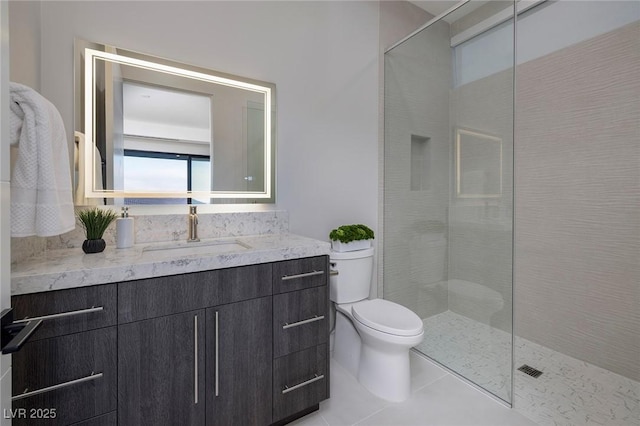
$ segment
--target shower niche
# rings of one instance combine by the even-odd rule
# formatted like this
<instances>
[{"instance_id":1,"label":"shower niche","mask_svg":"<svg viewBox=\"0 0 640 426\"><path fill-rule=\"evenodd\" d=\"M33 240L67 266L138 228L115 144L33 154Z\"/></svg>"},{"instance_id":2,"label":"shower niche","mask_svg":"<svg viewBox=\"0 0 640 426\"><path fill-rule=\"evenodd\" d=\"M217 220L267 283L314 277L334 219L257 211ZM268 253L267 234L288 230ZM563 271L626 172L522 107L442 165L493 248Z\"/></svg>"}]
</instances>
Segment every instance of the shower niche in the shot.
<instances>
[{"instance_id":1,"label":"shower niche","mask_svg":"<svg viewBox=\"0 0 640 426\"><path fill-rule=\"evenodd\" d=\"M411 136L410 167L410 191L425 191L430 189L430 178L429 173L431 169L430 164L431 138L426 136L412 135Z\"/></svg>"}]
</instances>

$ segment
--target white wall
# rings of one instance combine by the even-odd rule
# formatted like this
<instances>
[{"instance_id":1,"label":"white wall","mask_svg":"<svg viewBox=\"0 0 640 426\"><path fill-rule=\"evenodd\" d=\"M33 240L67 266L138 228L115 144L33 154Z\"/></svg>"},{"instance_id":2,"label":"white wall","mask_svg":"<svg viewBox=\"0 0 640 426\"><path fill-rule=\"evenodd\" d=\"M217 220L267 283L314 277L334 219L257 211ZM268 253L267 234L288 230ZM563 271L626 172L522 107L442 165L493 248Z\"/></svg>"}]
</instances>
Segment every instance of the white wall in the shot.
<instances>
[{"instance_id":1,"label":"white wall","mask_svg":"<svg viewBox=\"0 0 640 426\"><path fill-rule=\"evenodd\" d=\"M378 135L378 2L67 2L41 1L40 92L57 106L71 135L73 126L73 39L79 37L275 83L277 87L278 140L277 169L277 207L289 210L292 232L327 240L330 229L341 224L356 222L368 223L373 229L377 226ZM35 43L18 44L11 47L31 52ZM23 14L12 16L19 26ZM14 51L12 56L24 54Z\"/></svg>"},{"instance_id":2,"label":"white wall","mask_svg":"<svg viewBox=\"0 0 640 426\"><path fill-rule=\"evenodd\" d=\"M40 1L9 1L10 43L11 60L10 63L10 80L16 82L27 85L39 91L40 87L40 77L41 73L40 64Z\"/></svg>"},{"instance_id":3,"label":"white wall","mask_svg":"<svg viewBox=\"0 0 640 426\"><path fill-rule=\"evenodd\" d=\"M0 5L0 310L10 307L10 222L9 218L10 212L9 136L9 92L8 88L9 76L9 58L8 3L3 1ZM11 355L0 355L0 409L4 414L11 406L12 383L11 368ZM6 426L11 424L11 420L1 416L0 425Z\"/></svg>"}]
</instances>

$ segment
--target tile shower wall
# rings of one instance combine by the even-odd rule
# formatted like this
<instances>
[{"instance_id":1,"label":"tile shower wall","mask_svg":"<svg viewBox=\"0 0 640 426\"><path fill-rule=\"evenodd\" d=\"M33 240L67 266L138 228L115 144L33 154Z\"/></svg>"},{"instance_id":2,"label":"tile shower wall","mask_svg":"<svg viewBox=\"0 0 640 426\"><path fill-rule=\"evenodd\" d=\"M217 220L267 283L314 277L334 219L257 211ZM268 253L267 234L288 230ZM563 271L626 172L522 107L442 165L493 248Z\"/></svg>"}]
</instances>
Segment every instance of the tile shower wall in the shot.
<instances>
[{"instance_id":1,"label":"tile shower wall","mask_svg":"<svg viewBox=\"0 0 640 426\"><path fill-rule=\"evenodd\" d=\"M452 190L449 231L449 279L473 283L464 287L464 292L451 288L449 292L449 309L457 313L510 333L512 329L512 226L513 204L513 68L512 68L455 88L451 93L452 129L465 129L499 138L502 149L502 192L497 198L459 198ZM470 290L479 299L494 298L502 301L502 308L496 312L487 312L485 305L474 303L468 298ZM455 172L452 177L452 184L456 184Z\"/></svg>"},{"instance_id":2,"label":"tile shower wall","mask_svg":"<svg viewBox=\"0 0 640 426\"><path fill-rule=\"evenodd\" d=\"M384 183L384 297L408 307L422 317L432 315L447 309L446 284L439 283L443 278L446 245L444 230L446 224L449 184L449 118L448 114L451 60L449 44L449 26L441 21L406 43L416 43L411 49L397 49L387 54L385 70L385 112ZM412 189L412 165L414 185Z\"/></svg>"},{"instance_id":3,"label":"tile shower wall","mask_svg":"<svg viewBox=\"0 0 640 426\"><path fill-rule=\"evenodd\" d=\"M517 70L516 151L516 297L515 302L516 334L541 345L636 380L640 380L638 361L640 345L640 217L637 210L640 203L640 107L640 23L636 22L520 65ZM526 37L538 37L540 34L519 35L519 44Z\"/></svg>"}]
</instances>

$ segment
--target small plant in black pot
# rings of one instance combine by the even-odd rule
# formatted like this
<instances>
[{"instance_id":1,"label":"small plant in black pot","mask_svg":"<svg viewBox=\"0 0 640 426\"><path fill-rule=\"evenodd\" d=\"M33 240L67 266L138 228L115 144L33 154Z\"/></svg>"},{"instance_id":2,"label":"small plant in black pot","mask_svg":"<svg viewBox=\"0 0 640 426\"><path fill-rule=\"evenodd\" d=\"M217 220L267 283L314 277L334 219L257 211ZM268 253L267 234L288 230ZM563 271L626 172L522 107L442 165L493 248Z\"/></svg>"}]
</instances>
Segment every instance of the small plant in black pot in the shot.
<instances>
[{"instance_id":1,"label":"small plant in black pot","mask_svg":"<svg viewBox=\"0 0 640 426\"><path fill-rule=\"evenodd\" d=\"M332 230L329 236L334 251L352 251L365 249L371 247L371 242L374 238L374 231L365 225L359 224L354 224L352 225L344 225Z\"/></svg>"},{"instance_id":2,"label":"small plant in black pot","mask_svg":"<svg viewBox=\"0 0 640 426\"><path fill-rule=\"evenodd\" d=\"M85 231L86 239L83 243L82 248L85 253L99 253L105 250L106 244L102 237L105 231L112 222L117 218L117 214L111 210L105 210L96 208L86 210L82 210L77 213L78 219Z\"/></svg>"}]
</instances>

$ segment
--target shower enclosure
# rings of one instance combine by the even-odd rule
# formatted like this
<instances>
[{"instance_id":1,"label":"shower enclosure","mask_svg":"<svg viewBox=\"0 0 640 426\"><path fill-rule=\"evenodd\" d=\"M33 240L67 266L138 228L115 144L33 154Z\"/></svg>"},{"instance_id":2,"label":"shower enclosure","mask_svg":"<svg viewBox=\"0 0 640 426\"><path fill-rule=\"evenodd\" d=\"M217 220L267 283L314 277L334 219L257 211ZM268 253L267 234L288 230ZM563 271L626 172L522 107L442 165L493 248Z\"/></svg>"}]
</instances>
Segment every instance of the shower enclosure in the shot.
<instances>
[{"instance_id":1,"label":"shower enclosure","mask_svg":"<svg viewBox=\"0 0 640 426\"><path fill-rule=\"evenodd\" d=\"M406 305L424 319L425 337L418 350L506 401L511 403L512 338L513 132L514 42L513 1L490 4L492 15L501 17L478 33L480 22L463 20L474 16L465 12L477 5L470 2L387 52L385 58L384 298Z\"/></svg>"},{"instance_id":2,"label":"shower enclosure","mask_svg":"<svg viewBox=\"0 0 640 426\"><path fill-rule=\"evenodd\" d=\"M385 54L384 81L384 120L383 297L408 307L424 319L425 339L415 349L542 424L640 425L640 265L640 214L640 24L640 2L547 1L465 1L390 48Z\"/></svg>"}]
</instances>

